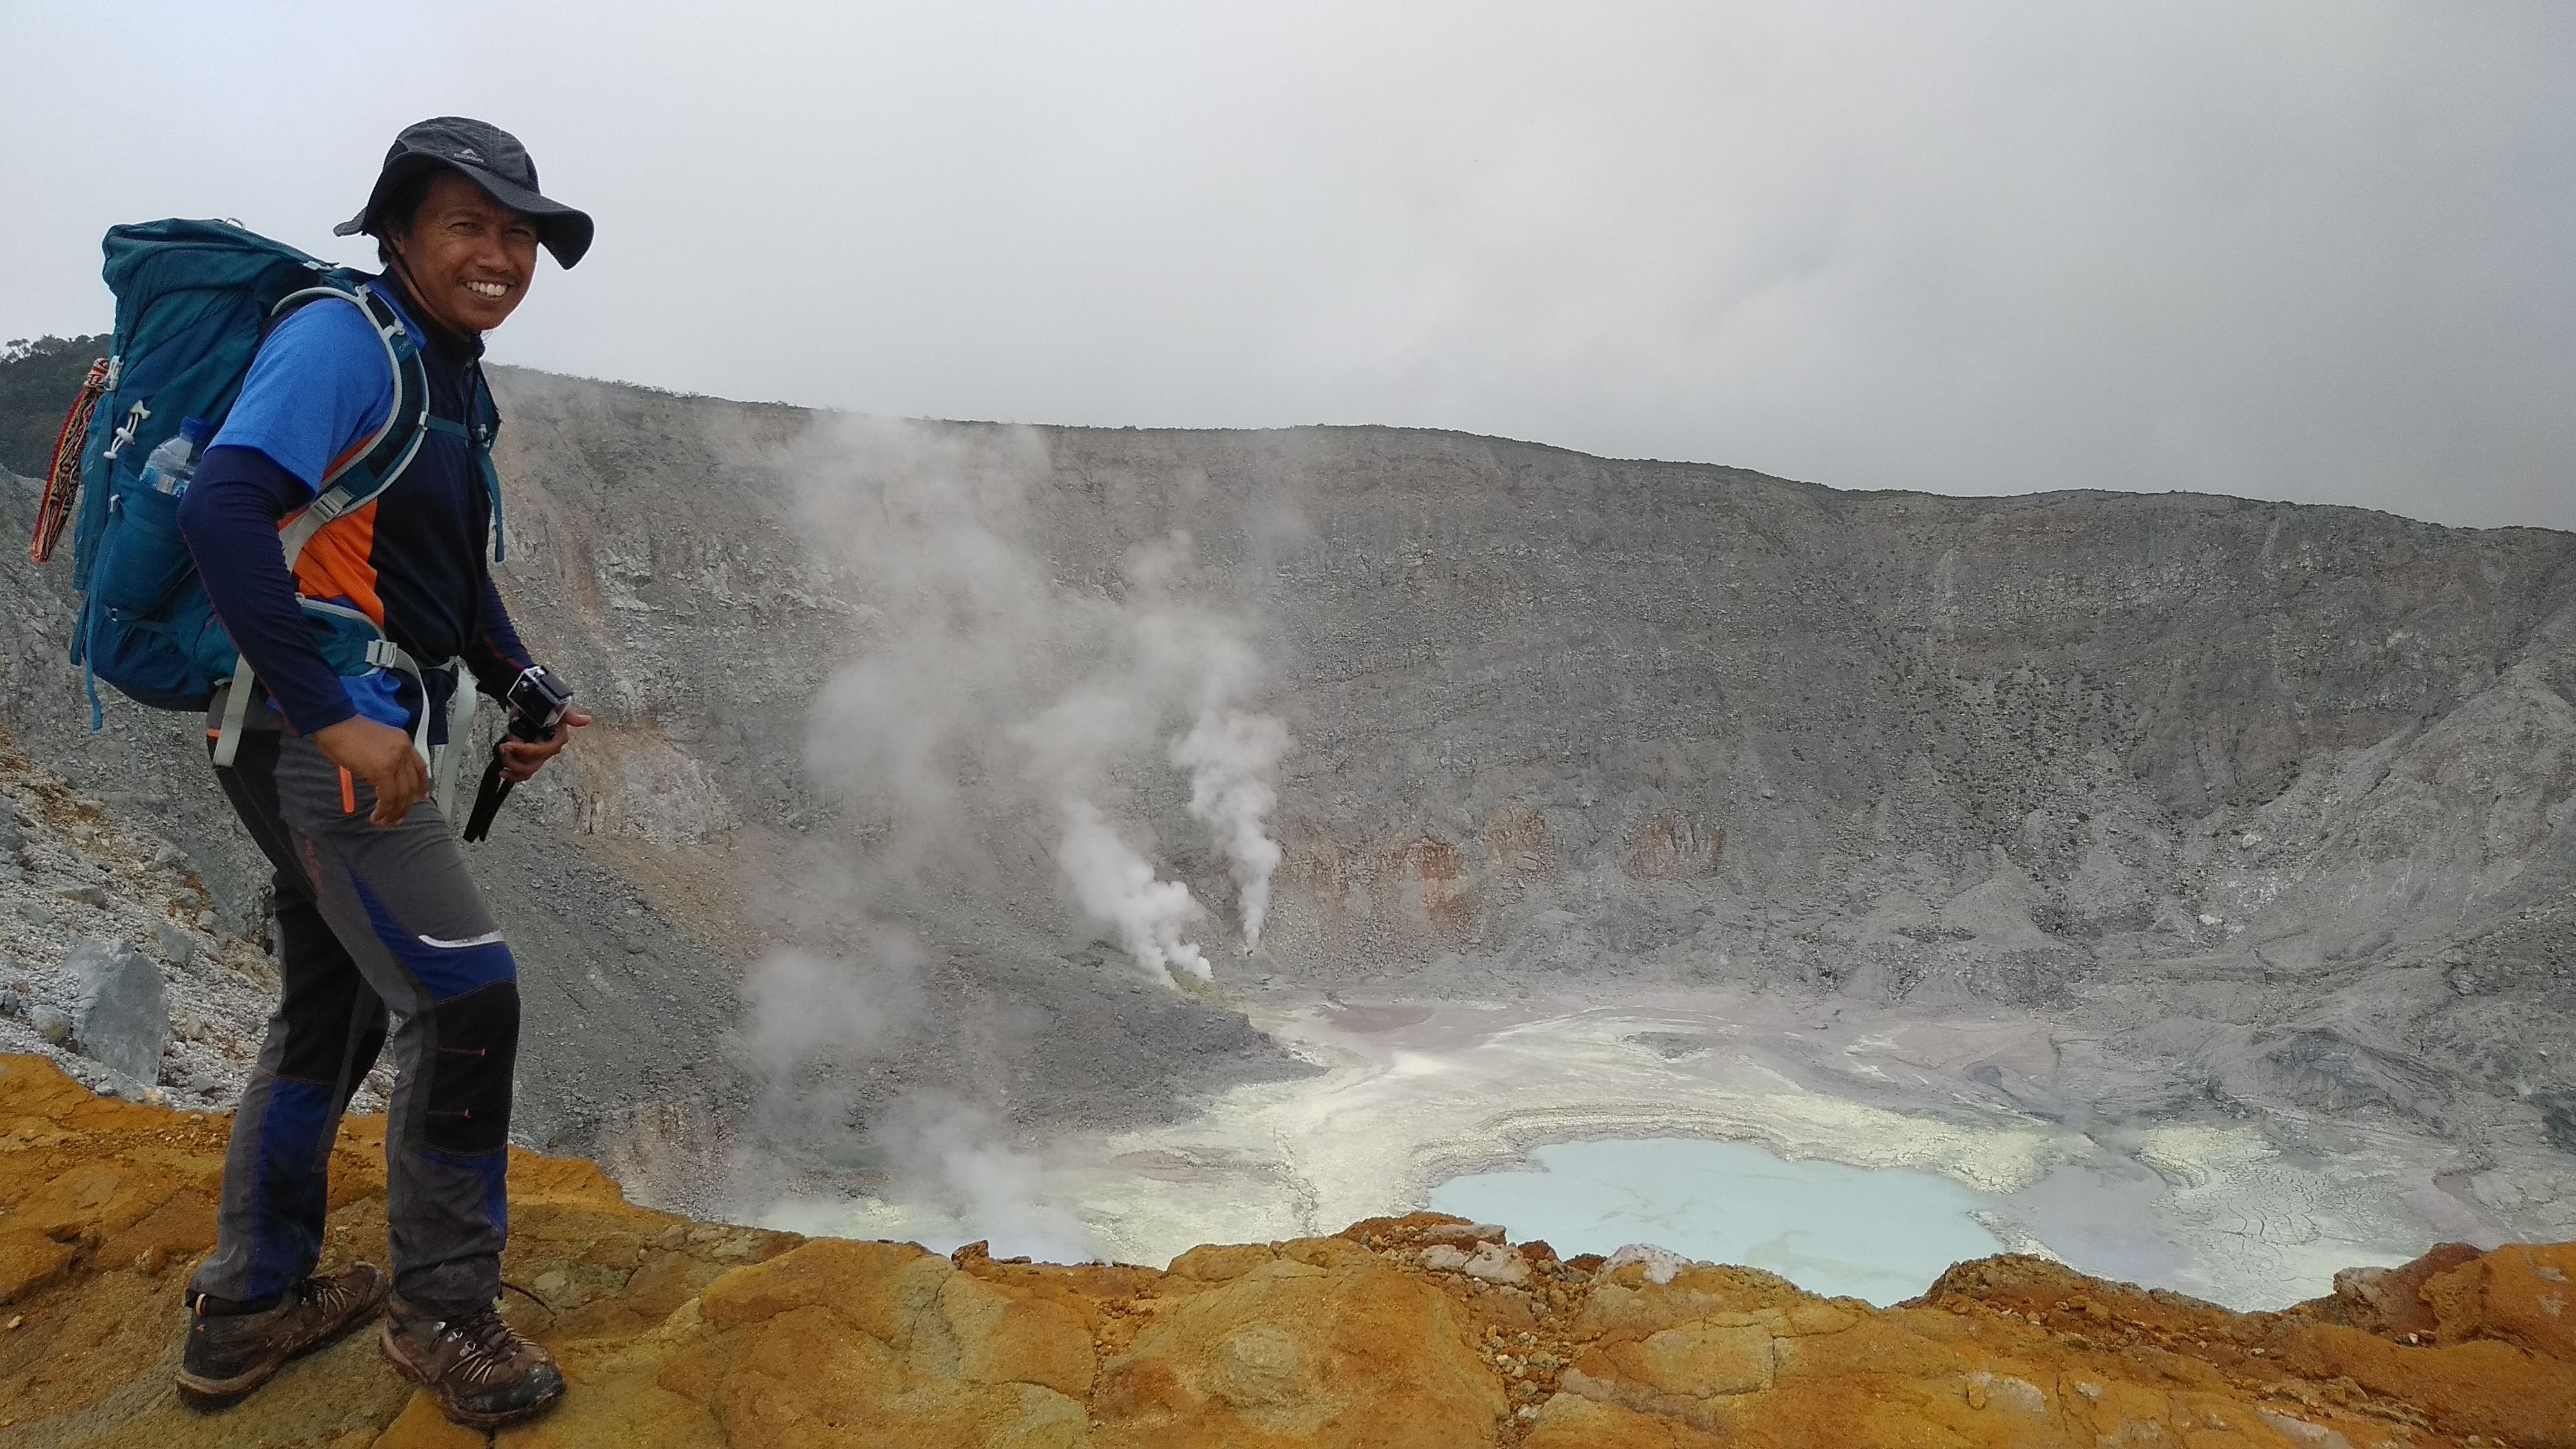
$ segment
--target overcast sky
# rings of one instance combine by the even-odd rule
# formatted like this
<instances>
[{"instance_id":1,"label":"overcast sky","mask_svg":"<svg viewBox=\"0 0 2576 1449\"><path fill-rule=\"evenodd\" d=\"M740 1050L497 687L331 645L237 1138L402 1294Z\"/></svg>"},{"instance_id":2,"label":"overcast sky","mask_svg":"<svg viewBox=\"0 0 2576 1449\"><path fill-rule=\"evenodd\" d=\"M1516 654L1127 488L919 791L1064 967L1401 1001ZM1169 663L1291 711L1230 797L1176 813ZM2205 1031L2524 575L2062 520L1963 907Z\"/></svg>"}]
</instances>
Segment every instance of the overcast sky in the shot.
<instances>
[{"instance_id":1,"label":"overcast sky","mask_svg":"<svg viewBox=\"0 0 2576 1449\"><path fill-rule=\"evenodd\" d=\"M2376 507L2452 523L2576 523L2576 4L2212 2L1840 3L931 3L130 4L0 0L0 337L106 328L96 240L111 222L221 214L334 259L370 259L328 229L356 209L399 126L441 112L491 119L529 144L549 192L596 214L599 244L572 274L546 264L523 312L491 340L495 359L685 390L891 413L1063 423L1216 426L1381 422L1498 433L1606 454L1715 461L1846 487L1979 492L2185 488Z\"/></svg>"}]
</instances>

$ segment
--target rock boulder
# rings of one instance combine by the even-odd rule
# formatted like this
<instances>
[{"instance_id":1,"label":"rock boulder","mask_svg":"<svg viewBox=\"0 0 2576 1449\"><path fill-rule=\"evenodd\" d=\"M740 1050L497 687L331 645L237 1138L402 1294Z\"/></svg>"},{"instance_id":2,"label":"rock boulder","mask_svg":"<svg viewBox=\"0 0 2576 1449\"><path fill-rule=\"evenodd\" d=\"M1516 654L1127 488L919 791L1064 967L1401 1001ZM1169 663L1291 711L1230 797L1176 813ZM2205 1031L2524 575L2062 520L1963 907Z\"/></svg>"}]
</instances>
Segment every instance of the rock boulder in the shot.
<instances>
[{"instance_id":1,"label":"rock boulder","mask_svg":"<svg viewBox=\"0 0 2576 1449\"><path fill-rule=\"evenodd\" d=\"M83 1052L141 1086L149 1087L157 1081L161 1057L169 1036L167 989L158 968L132 947L121 942L84 941L73 948L64 965L74 983L73 1036Z\"/></svg>"}]
</instances>

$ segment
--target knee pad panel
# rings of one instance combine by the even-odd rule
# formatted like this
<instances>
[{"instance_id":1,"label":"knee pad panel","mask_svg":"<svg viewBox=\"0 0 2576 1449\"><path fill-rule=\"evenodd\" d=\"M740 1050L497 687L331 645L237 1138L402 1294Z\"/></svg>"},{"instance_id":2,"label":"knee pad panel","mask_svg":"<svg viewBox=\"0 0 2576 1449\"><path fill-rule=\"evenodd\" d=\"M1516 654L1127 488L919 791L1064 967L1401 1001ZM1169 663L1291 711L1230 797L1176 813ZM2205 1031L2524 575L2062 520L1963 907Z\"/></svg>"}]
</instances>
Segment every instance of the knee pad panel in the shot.
<instances>
[{"instance_id":1,"label":"knee pad panel","mask_svg":"<svg viewBox=\"0 0 2576 1449\"><path fill-rule=\"evenodd\" d=\"M429 1148L457 1154L489 1153L506 1147L521 1002L514 982L503 981L433 1006L429 1049L420 1069L426 1074L425 1137Z\"/></svg>"}]
</instances>

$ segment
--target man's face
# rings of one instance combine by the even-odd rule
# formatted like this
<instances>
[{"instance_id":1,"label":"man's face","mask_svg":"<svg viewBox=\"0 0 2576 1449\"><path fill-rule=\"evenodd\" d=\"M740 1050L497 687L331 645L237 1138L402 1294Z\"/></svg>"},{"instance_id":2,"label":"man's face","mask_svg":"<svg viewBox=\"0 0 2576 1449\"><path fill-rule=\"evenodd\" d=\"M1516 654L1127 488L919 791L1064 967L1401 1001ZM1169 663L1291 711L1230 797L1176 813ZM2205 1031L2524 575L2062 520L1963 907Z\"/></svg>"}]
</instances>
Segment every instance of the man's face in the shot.
<instances>
[{"instance_id":1,"label":"man's face","mask_svg":"<svg viewBox=\"0 0 2576 1449\"><path fill-rule=\"evenodd\" d=\"M502 205L461 173L443 172L434 178L408 231L388 240L407 269L419 303L436 321L456 332L479 333L500 325L519 304L532 278L539 238L533 222Z\"/></svg>"}]
</instances>

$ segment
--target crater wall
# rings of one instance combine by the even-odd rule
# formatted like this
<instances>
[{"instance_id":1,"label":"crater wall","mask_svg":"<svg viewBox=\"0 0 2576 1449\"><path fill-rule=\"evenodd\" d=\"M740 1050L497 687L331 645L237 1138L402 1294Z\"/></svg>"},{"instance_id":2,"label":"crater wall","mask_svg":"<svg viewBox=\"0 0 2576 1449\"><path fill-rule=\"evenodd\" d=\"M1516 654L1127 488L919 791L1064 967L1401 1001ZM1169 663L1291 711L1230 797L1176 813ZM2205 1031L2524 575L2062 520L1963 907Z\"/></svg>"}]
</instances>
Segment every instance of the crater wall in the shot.
<instances>
[{"instance_id":1,"label":"crater wall","mask_svg":"<svg viewBox=\"0 0 2576 1449\"><path fill-rule=\"evenodd\" d=\"M1186 530L1218 601L1251 622L1275 707L1297 733L1275 821L1287 853L1261 954L1219 970L1305 989L1447 996L1718 982L1943 1010L1993 1004L2052 1013L2216 1098L2392 1113L2439 1132L2506 1124L2576 1147L2576 919L2566 903L2576 859L2576 537L2544 530L2451 530L2378 513L2181 494L1961 498L1839 491L1722 467L1603 459L1498 439L1379 427L1261 432L1037 429L1027 534L1062 587L1115 598L1134 547ZM539 951L561 962L562 1141L584 1143L617 1123L583 1084L650 1069L655 1091L727 1095L722 1045L734 972L786 929L833 921L812 866L863 854L883 823L803 770L814 692L903 608L804 521L799 412L498 369L511 556L498 570L525 631L603 716L567 770L517 801L496 884ZM896 1075L1017 1081L1014 1113L1139 1114L1273 1062L1225 1011L1137 997L1061 898L1039 823L989 820L989 880L951 908L923 896L904 907L941 952L936 989L996 1024L898 1065ZM217 892L246 902L258 876L226 834L183 724L115 708L106 737L83 735L62 657L63 580L10 562L0 720L50 769L191 823ZM1232 904L1227 871L1180 812L1179 782L1137 779L1125 798L1163 860L1205 901ZM997 434L989 424L922 424L952 437Z\"/></svg>"}]
</instances>

